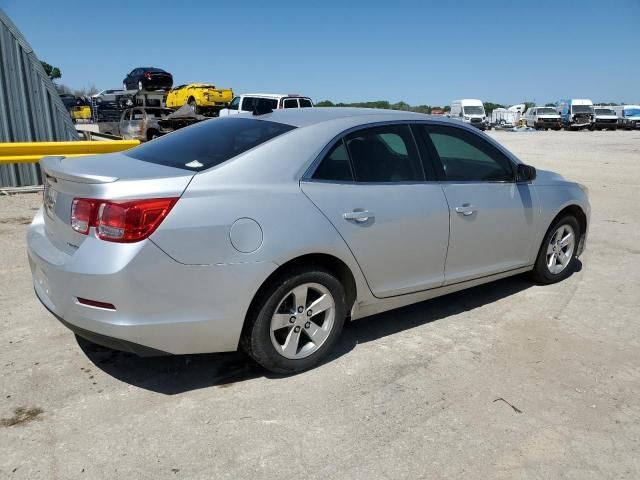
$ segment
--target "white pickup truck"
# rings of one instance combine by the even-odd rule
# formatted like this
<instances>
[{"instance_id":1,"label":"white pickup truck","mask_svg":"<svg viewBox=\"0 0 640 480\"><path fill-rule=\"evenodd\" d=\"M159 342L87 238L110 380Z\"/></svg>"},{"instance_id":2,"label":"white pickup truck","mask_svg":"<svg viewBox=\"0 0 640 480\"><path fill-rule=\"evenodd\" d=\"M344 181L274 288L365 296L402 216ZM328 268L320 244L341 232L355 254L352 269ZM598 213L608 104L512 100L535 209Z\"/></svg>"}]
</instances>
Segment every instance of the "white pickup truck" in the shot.
<instances>
[{"instance_id":1,"label":"white pickup truck","mask_svg":"<svg viewBox=\"0 0 640 480\"><path fill-rule=\"evenodd\" d=\"M258 93L254 94L245 94L234 97L228 107L220 110L219 117L234 115L243 112L258 112L263 113L277 109L292 108L304 108L313 107L313 103L310 98L297 95L298 94L283 94Z\"/></svg>"}]
</instances>

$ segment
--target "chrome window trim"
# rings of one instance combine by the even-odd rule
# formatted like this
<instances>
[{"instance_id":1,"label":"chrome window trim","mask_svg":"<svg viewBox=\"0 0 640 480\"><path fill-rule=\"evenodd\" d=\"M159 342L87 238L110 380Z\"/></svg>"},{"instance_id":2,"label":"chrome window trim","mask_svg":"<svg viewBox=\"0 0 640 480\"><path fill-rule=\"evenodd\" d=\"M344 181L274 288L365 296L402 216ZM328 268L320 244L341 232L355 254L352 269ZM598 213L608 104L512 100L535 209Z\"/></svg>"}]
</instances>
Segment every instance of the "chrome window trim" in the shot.
<instances>
[{"instance_id":1,"label":"chrome window trim","mask_svg":"<svg viewBox=\"0 0 640 480\"><path fill-rule=\"evenodd\" d=\"M517 182L515 172L517 166L521 161L492 138L473 127L434 120L388 120L358 125L342 131L329 141L312 162L301 177L299 182L350 185L396 185L419 184L439 184L443 185L458 184L508 184L529 183L531 182ZM426 125L445 126L470 132L480 137L492 145L510 161L514 169L514 176L513 180L486 181L468 180L470 181L427 180L426 170L424 174L425 180L405 182L357 182L354 175L354 181L342 181L319 179L314 179L313 175L320 163L334 146L348 135L356 131L388 125ZM424 170L424 166L420 150L412 129L410 128L413 139Z\"/></svg>"}]
</instances>

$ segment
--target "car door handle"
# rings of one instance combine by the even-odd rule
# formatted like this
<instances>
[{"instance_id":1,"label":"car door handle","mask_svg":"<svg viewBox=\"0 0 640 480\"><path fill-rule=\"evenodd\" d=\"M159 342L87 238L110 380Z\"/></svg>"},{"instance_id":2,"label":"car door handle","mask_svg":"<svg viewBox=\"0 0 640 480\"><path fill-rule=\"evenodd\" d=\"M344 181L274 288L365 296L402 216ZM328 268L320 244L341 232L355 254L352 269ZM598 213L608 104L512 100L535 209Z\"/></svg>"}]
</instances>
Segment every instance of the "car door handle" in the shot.
<instances>
[{"instance_id":1,"label":"car door handle","mask_svg":"<svg viewBox=\"0 0 640 480\"><path fill-rule=\"evenodd\" d=\"M469 204L464 204L464 205L455 208L456 212L461 214L464 216L469 216L476 212L477 212L477 208L476 208Z\"/></svg>"},{"instance_id":2,"label":"car door handle","mask_svg":"<svg viewBox=\"0 0 640 480\"><path fill-rule=\"evenodd\" d=\"M370 219L374 218L374 215L370 212L366 210L358 211L354 210L354 211L344 213L342 217L346 220L352 220L361 223L367 222Z\"/></svg>"}]
</instances>

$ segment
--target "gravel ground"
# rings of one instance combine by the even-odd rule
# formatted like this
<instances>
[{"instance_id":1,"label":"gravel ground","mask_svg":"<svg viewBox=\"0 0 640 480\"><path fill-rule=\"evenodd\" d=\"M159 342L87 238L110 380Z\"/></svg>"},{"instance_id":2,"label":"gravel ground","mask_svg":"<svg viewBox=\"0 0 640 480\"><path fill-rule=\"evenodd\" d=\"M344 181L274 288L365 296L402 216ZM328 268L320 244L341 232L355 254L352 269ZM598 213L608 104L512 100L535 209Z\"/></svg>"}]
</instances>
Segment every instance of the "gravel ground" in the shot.
<instances>
[{"instance_id":1,"label":"gravel ground","mask_svg":"<svg viewBox=\"0 0 640 480\"><path fill-rule=\"evenodd\" d=\"M336 353L316 370L284 379L267 375L239 353L144 359L80 342L43 309L33 295L25 252L25 231L40 202L40 195L0 196L0 449L0 477L29 479L174 478L205 479L488 478L640 479L640 209L634 206L640 191L640 132L582 132L490 133L529 164L556 171L589 186L593 210L589 241L581 270L559 285L541 287L516 277L348 324Z\"/></svg>"}]
</instances>

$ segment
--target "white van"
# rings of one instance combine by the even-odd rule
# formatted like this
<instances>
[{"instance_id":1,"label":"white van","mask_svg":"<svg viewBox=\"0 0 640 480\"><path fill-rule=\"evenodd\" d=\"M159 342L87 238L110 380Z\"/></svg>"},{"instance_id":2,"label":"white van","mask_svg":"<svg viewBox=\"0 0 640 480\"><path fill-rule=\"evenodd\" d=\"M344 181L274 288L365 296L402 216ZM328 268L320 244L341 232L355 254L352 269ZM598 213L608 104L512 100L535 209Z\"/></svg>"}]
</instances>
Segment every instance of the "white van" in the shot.
<instances>
[{"instance_id":1,"label":"white van","mask_svg":"<svg viewBox=\"0 0 640 480\"><path fill-rule=\"evenodd\" d=\"M561 118L561 121L565 130L578 130L586 128L590 128L594 118L593 103L590 99L567 99L558 101L556 109Z\"/></svg>"},{"instance_id":2,"label":"white van","mask_svg":"<svg viewBox=\"0 0 640 480\"><path fill-rule=\"evenodd\" d=\"M313 107L313 102L307 97L300 96L295 94L283 94L258 93L254 94L245 94L234 97L227 108L223 109L219 112L219 116L228 116L244 112L260 111L265 112L271 110L290 108L302 108Z\"/></svg>"},{"instance_id":3,"label":"white van","mask_svg":"<svg viewBox=\"0 0 640 480\"><path fill-rule=\"evenodd\" d=\"M449 115L452 118L457 119L481 129L484 130L488 127L488 122L482 101L477 99L462 99L460 100L455 100L451 102L451 109Z\"/></svg>"},{"instance_id":4,"label":"white van","mask_svg":"<svg viewBox=\"0 0 640 480\"><path fill-rule=\"evenodd\" d=\"M616 131L617 127L618 120L616 112L610 106L606 106L594 105L594 118L593 122L591 126L591 130L600 130L604 129Z\"/></svg>"},{"instance_id":5,"label":"white van","mask_svg":"<svg viewBox=\"0 0 640 480\"><path fill-rule=\"evenodd\" d=\"M618 120L618 127L626 129L640 129L640 105L623 105L621 106L617 106L611 107L616 113Z\"/></svg>"},{"instance_id":6,"label":"white van","mask_svg":"<svg viewBox=\"0 0 640 480\"><path fill-rule=\"evenodd\" d=\"M524 118L528 127L532 127L536 129L542 129L547 130L550 128L554 130L561 130L561 123L560 116L554 107L530 107L525 113Z\"/></svg>"}]
</instances>

